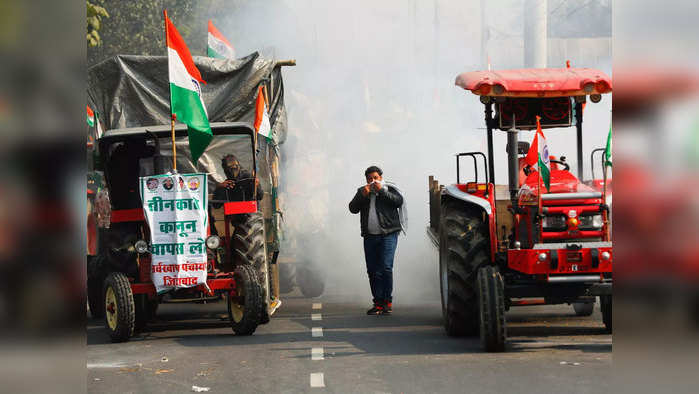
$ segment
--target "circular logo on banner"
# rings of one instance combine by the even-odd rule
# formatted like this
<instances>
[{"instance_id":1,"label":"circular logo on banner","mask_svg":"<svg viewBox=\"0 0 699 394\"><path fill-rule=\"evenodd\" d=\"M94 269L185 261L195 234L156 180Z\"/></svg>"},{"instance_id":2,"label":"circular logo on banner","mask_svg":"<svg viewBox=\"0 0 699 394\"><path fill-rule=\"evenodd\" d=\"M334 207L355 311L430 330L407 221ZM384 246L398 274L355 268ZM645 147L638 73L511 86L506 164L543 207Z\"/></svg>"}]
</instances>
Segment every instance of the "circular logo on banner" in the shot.
<instances>
[{"instance_id":1,"label":"circular logo on banner","mask_svg":"<svg viewBox=\"0 0 699 394\"><path fill-rule=\"evenodd\" d=\"M191 177L193 178L189 178L188 181L189 188L191 191L195 191L199 189L200 183L199 179L195 177Z\"/></svg>"},{"instance_id":2,"label":"circular logo on banner","mask_svg":"<svg viewBox=\"0 0 699 394\"><path fill-rule=\"evenodd\" d=\"M181 191L186 190L185 185L184 179L180 176L179 178L178 176L178 186L180 187L177 189Z\"/></svg>"},{"instance_id":3,"label":"circular logo on banner","mask_svg":"<svg viewBox=\"0 0 699 394\"><path fill-rule=\"evenodd\" d=\"M165 190L170 190L173 188L174 184L172 178L167 177L169 178L165 178L162 182L162 184Z\"/></svg>"},{"instance_id":4,"label":"circular logo on banner","mask_svg":"<svg viewBox=\"0 0 699 394\"><path fill-rule=\"evenodd\" d=\"M146 183L148 190L153 191L157 189L158 185L158 180L155 178L149 178Z\"/></svg>"}]
</instances>

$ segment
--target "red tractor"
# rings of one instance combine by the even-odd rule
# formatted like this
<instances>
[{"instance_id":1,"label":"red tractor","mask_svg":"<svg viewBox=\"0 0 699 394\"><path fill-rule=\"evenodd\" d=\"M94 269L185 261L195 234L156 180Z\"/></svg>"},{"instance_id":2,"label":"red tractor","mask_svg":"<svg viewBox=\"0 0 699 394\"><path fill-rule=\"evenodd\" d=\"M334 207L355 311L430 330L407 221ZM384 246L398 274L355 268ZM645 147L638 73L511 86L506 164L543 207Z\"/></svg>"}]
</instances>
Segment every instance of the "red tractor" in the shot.
<instances>
[{"instance_id":1,"label":"red tractor","mask_svg":"<svg viewBox=\"0 0 699 394\"><path fill-rule=\"evenodd\" d=\"M154 126L109 130L99 140L99 161L97 168L103 172L111 204L109 227L100 229L97 254L88 261L88 301L93 316L104 316L106 327L113 342L126 341L153 318L159 304L184 302L203 303L227 299L228 315L233 331L239 335L252 335L259 324L267 324L279 301L272 299L268 290L273 279L270 275L264 223L254 191L256 182L255 131L248 123L221 122L211 124L213 139L199 162L192 161L187 142L187 130L185 125L175 126L175 137L171 135L170 126ZM241 197L228 200L209 200L209 226L205 243L207 250L207 278L205 284L158 294L151 280L151 250L149 228L145 220L143 207L139 193L139 176L161 175L171 168L173 139L178 147L177 166L181 173L205 172L210 174L208 190L214 190L213 174L225 179L222 167L218 164L227 154L234 154L244 169L251 170L251 177L239 180L230 193Z\"/></svg>"},{"instance_id":2,"label":"red tractor","mask_svg":"<svg viewBox=\"0 0 699 394\"><path fill-rule=\"evenodd\" d=\"M563 68L468 72L457 76L456 85L479 96L485 108L488 156L479 151L456 154L457 184L442 186L430 176L430 225L427 233L439 250L440 284L444 324L448 335L479 335L485 350L493 352L504 351L506 341L506 310L516 305L572 304L579 315L591 315L596 296L600 298L603 320L607 330L612 331L612 243L610 239L609 209L605 197L606 187L597 180L583 182L583 109L588 97L594 104L612 90L611 79L601 71L590 69ZM550 190L545 187L536 169L526 165L525 156L530 148L528 142L519 142L519 130L535 130L538 115L542 129L576 127L577 137L577 176L572 173L564 157L551 157ZM493 132L498 129L507 133L508 185L495 185ZM462 157L471 160L474 178L463 182L460 161Z\"/></svg>"}]
</instances>

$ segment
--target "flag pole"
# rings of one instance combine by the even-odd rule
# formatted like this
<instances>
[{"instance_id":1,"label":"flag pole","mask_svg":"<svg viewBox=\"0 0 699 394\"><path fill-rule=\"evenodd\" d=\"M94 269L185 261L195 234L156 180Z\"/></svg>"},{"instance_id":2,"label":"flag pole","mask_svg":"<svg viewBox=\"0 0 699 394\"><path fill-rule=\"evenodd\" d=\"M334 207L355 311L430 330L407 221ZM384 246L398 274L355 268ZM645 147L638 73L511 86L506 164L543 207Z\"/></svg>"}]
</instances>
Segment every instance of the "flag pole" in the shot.
<instances>
[{"instance_id":1,"label":"flag pole","mask_svg":"<svg viewBox=\"0 0 699 394\"><path fill-rule=\"evenodd\" d=\"M177 174L176 155L175 127L176 115L172 111L172 103L170 99L171 124L172 154L173 152L172 162L173 160L173 172ZM165 8L163 11L165 27L166 52L169 47L168 28L167 22L168 22L167 10ZM169 56L168 61L169 63Z\"/></svg>"},{"instance_id":2,"label":"flag pole","mask_svg":"<svg viewBox=\"0 0 699 394\"><path fill-rule=\"evenodd\" d=\"M176 151L175 130L176 115L171 113L171 133L172 142L173 164L173 172L177 174L176 155Z\"/></svg>"}]
</instances>

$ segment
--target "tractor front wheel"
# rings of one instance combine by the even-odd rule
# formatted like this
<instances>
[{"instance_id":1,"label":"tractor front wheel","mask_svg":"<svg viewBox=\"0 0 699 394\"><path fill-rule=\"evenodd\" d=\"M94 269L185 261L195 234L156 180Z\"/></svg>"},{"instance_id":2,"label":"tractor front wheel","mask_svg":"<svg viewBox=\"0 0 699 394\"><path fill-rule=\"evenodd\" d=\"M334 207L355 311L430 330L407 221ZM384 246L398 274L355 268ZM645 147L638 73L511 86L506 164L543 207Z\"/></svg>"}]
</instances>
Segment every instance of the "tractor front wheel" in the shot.
<instances>
[{"instance_id":1,"label":"tractor front wheel","mask_svg":"<svg viewBox=\"0 0 699 394\"><path fill-rule=\"evenodd\" d=\"M267 305L269 303L271 291L270 286L269 263L267 258L265 229L263 216L260 212L250 214L240 215L234 220L234 229L232 246L236 265L247 265L253 267L253 271L257 277L257 283L261 286L262 290L264 307L261 319L258 323L265 324L270 321L270 317Z\"/></svg>"},{"instance_id":2,"label":"tractor front wheel","mask_svg":"<svg viewBox=\"0 0 699 394\"><path fill-rule=\"evenodd\" d=\"M238 335L252 335L262 319L265 311L264 293L253 267L248 265L241 265L236 268L234 272L234 276L236 287L235 292L228 293L228 315L234 332Z\"/></svg>"},{"instance_id":3,"label":"tractor front wheel","mask_svg":"<svg viewBox=\"0 0 699 394\"><path fill-rule=\"evenodd\" d=\"M608 332L612 333L612 295L606 296L600 296L600 305L604 324Z\"/></svg>"},{"instance_id":4,"label":"tractor front wheel","mask_svg":"<svg viewBox=\"0 0 699 394\"><path fill-rule=\"evenodd\" d=\"M112 272L107 277L104 283L105 321L110 337L113 342L123 342L128 340L133 335L135 327L135 319L136 315L134 299L129 281L126 275L120 272Z\"/></svg>"},{"instance_id":5,"label":"tractor front wheel","mask_svg":"<svg viewBox=\"0 0 699 394\"><path fill-rule=\"evenodd\" d=\"M575 302L577 303L573 303L573 308L577 316L589 316L593 313L594 307L594 302L585 303L579 302Z\"/></svg>"},{"instance_id":6,"label":"tractor front wheel","mask_svg":"<svg viewBox=\"0 0 699 394\"><path fill-rule=\"evenodd\" d=\"M505 307L504 286L502 277L495 266L486 266L479 269L478 273L477 284L479 307L480 337L484 349L488 352L501 352L505 350L506 334Z\"/></svg>"}]
</instances>

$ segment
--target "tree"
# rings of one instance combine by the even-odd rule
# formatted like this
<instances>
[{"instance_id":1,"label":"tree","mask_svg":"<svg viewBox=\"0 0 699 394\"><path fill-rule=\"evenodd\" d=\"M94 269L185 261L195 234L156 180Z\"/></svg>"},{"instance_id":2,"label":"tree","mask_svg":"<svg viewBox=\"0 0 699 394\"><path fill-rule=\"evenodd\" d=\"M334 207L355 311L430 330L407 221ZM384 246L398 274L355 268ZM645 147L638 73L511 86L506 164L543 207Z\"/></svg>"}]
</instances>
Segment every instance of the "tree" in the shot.
<instances>
[{"instance_id":1,"label":"tree","mask_svg":"<svg viewBox=\"0 0 699 394\"><path fill-rule=\"evenodd\" d=\"M87 63L91 65L117 54L150 55L165 55L163 8L167 9L169 16L186 42L193 55L206 53L207 19L217 20L230 14L249 1L247 0L226 1L222 0L144 0L134 1L112 0L91 0L94 4L109 11L110 17L102 23L100 31L101 46L88 46Z\"/></svg>"},{"instance_id":2,"label":"tree","mask_svg":"<svg viewBox=\"0 0 699 394\"><path fill-rule=\"evenodd\" d=\"M94 4L89 1L86 1L87 21L87 32L86 36L87 40L87 45L90 47L98 47L101 43L101 38L99 34L102 18L108 18L109 15L105 8Z\"/></svg>"}]
</instances>

